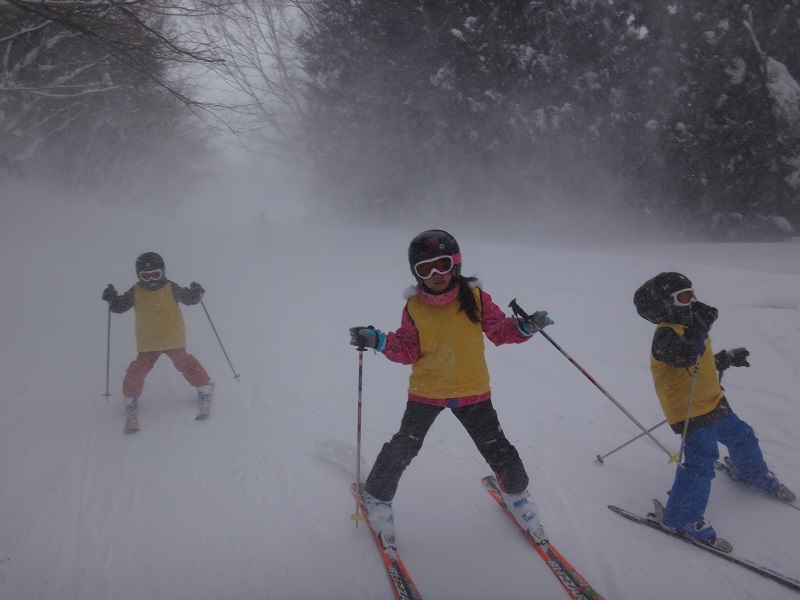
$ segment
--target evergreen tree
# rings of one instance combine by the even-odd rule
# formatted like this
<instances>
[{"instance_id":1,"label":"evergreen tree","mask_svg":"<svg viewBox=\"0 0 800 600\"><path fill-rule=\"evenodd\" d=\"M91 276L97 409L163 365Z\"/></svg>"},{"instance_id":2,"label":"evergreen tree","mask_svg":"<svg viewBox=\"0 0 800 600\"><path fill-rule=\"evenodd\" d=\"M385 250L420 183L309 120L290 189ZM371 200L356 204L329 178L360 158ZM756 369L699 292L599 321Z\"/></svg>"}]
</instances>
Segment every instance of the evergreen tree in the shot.
<instances>
[{"instance_id":1,"label":"evergreen tree","mask_svg":"<svg viewBox=\"0 0 800 600\"><path fill-rule=\"evenodd\" d=\"M773 215L788 191L783 180L787 171L780 129L767 88L763 58L754 45L752 16L736 1L709 4L689 1L680 3L670 35L663 41L685 68L673 83L673 92L661 141L664 154L664 166L672 180L666 196L694 226L704 228L719 220L720 215L742 215L745 221L752 220L756 214ZM731 235L723 230L719 235Z\"/></svg>"},{"instance_id":2,"label":"evergreen tree","mask_svg":"<svg viewBox=\"0 0 800 600\"><path fill-rule=\"evenodd\" d=\"M0 176L18 176L49 180L88 191L96 189L106 196L113 190L122 189L129 195L161 178L173 178L194 168L192 163L205 155L204 143L185 106L185 88L171 70L173 63L163 54L168 38L178 39L169 17L135 5L111 11L100 5L80 5L71 10L59 4L18 2L0 7L0 102Z\"/></svg>"},{"instance_id":3,"label":"evergreen tree","mask_svg":"<svg viewBox=\"0 0 800 600\"><path fill-rule=\"evenodd\" d=\"M798 132L800 117L780 103L771 80L780 66L788 74L797 64L796 40L798 1L768 0L757 7L730 0L713 3L685 0L663 5L625 0L613 3L595 0L496 1L322 0L315 5L315 28L304 37L305 66L311 79L309 100L315 158L327 180L345 197L390 214L433 198L441 202L441 190L449 190L460 207L529 215L554 207L562 212L629 208L630 223L640 223L645 215L679 224L686 231L717 230L731 215L741 215L744 222L777 215L797 220Z\"/></svg>"}]
</instances>

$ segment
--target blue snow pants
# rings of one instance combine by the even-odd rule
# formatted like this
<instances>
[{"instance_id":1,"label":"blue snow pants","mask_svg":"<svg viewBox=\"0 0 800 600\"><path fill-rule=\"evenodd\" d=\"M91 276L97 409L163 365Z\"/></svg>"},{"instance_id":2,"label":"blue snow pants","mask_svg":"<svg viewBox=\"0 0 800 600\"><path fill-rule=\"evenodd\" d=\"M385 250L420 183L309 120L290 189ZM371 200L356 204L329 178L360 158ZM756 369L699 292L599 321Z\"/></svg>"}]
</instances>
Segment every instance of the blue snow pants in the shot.
<instances>
[{"instance_id":1,"label":"blue snow pants","mask_svg":"<svg viewBox=\"0 0 800 600\"><path fill-rule=\"evenodd\" d=\"M738 477L759 487L763 486L768 469L752 427L732 413L705 426L690 430L687 434L684 447L684 467L678 467L675 478L664 513L663 520L664 524L671 527L703 520L710 493L711 481L715 476L714 462L719 458L718 442L727 447L735 471Z\"/></svg>"}]
</instances>

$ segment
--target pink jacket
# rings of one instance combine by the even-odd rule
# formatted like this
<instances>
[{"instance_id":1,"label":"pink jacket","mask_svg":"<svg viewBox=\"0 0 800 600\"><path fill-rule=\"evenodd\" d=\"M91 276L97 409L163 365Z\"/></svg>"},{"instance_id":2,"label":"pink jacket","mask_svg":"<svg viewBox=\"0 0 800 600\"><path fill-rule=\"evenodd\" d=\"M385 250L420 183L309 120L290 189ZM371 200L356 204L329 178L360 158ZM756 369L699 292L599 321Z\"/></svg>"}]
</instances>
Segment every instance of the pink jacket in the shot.
<instances>
[{"instance_id":1,"label":"pink jacket","mask_svg":"<svg viewBox=\"0 0 800 600\"><path fill-rule=\"evenodd\" d=\"M493 301L489 294L480 289L481 307L481 328L490 341L498 346L509 343L522 343L531 338L519 329L519 319L512 317L507 317L504 313ZM416 326L410 315L407 306L403 310L400 328L394 332L387 333L384 347L381 352L390 360L402 364L412 364L420 358L420 347L419 334ZM409 400L430 404L446 406L453 408L486 400L490 397L490 392L480 396L448 399L425 398L409 394Z\"/></svg>"}]
</instances>

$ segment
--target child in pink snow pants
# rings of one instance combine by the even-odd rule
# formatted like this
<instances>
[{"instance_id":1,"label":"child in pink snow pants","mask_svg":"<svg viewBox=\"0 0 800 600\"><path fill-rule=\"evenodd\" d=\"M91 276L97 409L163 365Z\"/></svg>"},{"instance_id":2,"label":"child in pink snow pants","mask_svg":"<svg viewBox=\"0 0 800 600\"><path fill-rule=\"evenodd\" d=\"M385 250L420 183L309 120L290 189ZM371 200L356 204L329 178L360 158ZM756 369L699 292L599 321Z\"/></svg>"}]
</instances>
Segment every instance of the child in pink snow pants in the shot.
<instances>
[{"instance_id":1,"label":"child in pink snow pants","mask_svg":"<svg viewBox=\"0 0 800 600\"><path fill-rule=\"evenodd\" d=\"M191 385L197 388L199 402L206 415L213 388L209 375L194 356L186 352L186 338L185 327L179 304L194 305L201 301L204 291L200 284L192 282L188 288L182 287L166 278L164 260L158 253L148 252L139 256L136 261L137 283L120 296L110 283L103 292L102 299L109 303L110 311L119 314L134 308L135 326L138 356L128 367L123 383L123 393L126 399L126 409L129 417L136 417L138 413L138 399L142 391L145 378L161 355L166 354Z\"/></svg>"}]
</instances>

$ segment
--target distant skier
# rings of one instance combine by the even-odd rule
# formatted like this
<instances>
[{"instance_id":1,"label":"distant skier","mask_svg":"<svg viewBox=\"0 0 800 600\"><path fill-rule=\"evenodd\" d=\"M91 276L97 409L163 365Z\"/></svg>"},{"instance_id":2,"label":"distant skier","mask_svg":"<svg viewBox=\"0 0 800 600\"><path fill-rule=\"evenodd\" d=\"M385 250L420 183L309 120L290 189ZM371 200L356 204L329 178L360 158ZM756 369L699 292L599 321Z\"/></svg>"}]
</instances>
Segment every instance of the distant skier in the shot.
<instances>
[{"instance_id":1,"label":"distant skier","mask_svg":"<svg viewBox=\"0 0 800 600\"><path fill-rule=\"evenodd\" d=\"M126 400L126 433L138 432L138 399L141 394L146 376L151 370L162 353L168 356L190 384L196 387L200 409L198 416L200 420L208 417L213 388L209 375L194 356L186 352L186 338L184 320L178 304L193 305L200 302L205 291L199 283L192 282L188 289L180 286L166 278L164 259L156 252L147 252L138 257L135 265L138 282L122 295L118 295L113 285L109 284L102 294L102 299L108 303L112 312L123 313L134 307L137 346L138 356L128 367L123 383L123 394Z\"/></svg>"},{"instance_id":2,"label":"distant skier","mask_svg":"<svg viewBox=\"0 0 800 600\"><path fill-rule=\"evenodd\" d=\"M547 541L537 510L527 490L529 479L517 450L504 435L491 400L488 370L484 354L484 334L496 345L526 342L537 330L553 323L544 310L531 315L532 323L507 317L486 292L479 288L476 278L461 276L461 252L453 235L441 230L429 230L419 234L411 241L408 252L409 265L418 285L408 290L400 328L395 332L386 334L371 327L360 326L349 329L352 346L376 349L393 362L412 365L408 391L408 401L399 431L383 447L365 483L363 496L372 525L385 548L396 548L392 504L402 473L422 447L425 436L436 418L445 408L449 408L465 428L496 475L504 500L522 527L540 542Z\"/></svg>"},{"instance_id":3,"label":"distant skier","mask_svg":"<svg viewBox=\"0 0 800 600\"><path fill-rule=\"evenodd\" d=\"M716 545L716 532L704 517L715 472L714 463L719 458L718 442L728 448L734 471L739 478L766 492L791 502L795 495L781 483L767 467L752 427L738 417L731 408L719 381L718 372L731 367L749 367L747 350L743 348L713 354L708 333L718 315L717 309L697 301L690 279L679 273L665 271L644 284L635 293L634 302L640 315L657 325L651 348L651 368L656 392L668 423L676 433L683 434L688 416L684 449L684 468L677 468L674 481L663 515L655 515L667 526L711 545Z\"/></svg>"}]
</instances>

